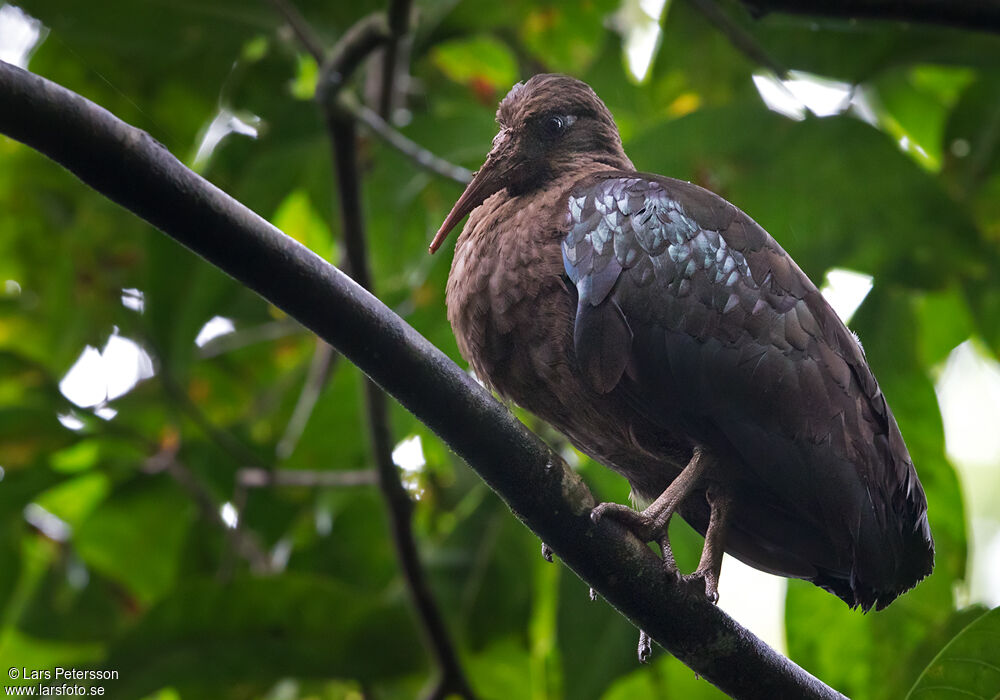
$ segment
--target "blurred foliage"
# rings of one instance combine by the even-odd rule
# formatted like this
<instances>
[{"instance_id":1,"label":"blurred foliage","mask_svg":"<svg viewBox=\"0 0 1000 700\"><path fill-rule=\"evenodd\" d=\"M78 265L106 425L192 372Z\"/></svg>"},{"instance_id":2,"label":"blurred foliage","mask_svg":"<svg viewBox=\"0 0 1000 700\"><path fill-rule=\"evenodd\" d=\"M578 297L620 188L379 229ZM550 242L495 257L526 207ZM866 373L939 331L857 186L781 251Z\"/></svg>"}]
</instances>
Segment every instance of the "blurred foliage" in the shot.
<instances>
[{"instance_id":1,"label":"blurred foliage","mask_svg":"<svg viewBox=\"0 0 1000 700\"><path fill-rule=\"evenodd\" d=\"M993 696L1000 685L1000 669L996 665L996 643L1000 633L1000 607L984 614L966 627L946 645L925 670L906 698L928 698L969 696L988 697Z\"/></svg>"},{"instance_id":2,"label":"blurred foliage","mask_svg":"<svg viewBox=\"0 0 1000 700\"><path fill-rule=\"evenodd\" d=\"M0 660L17 667L85 666L118 669L122 679L104 684L110 697L203 698L402 698L417 695L431 671L393 554L379 494L373 487L238 489L237 470L253 464L278 469L353 470L370 468L355 368L339 362L288 457L276 456L314 358L316 340L260 299L28 149L0 136ZM456 164L477 168L493 137L495 104L513 81L541 70L566 71L590 82L615 115L637 167L695 181L724 195L762 223L817 282L835 265L873 275L875 287L852 322L900 422L927 492L938 557L934 575L884 612L861 615L812 585L790 581L785 614L788 654L807 669L854 698L902 698L931 660L914 697L940 676L964 683L951 652L996 662L996 649L976 640L997 614L978 620L935 659L941 648L983 609L958 609L966 571L966 518L955 472L944 456L941 421L931 378L952 347L976 335L995 353L1000 346L1000 37L935 27L782 16L751 19L736 2L722 6L765 50L790 68L850 83L871 108L868 122L851 113L793 121L768 110L753 86L754 64L684 1L669 4L649 76L641 85L629 76L623 54L619 5L609 0L484 3L418 0L401 131ZM231 133L197 166L211 180L326 258L337 261L340 234L327 138L311 96L317 73L267 3L220 0L204 3L28 0L21 6L50 29L29 67L147 130L189 164L219 113L256 125L257 138ZM566 570L541 561L536 538L417 420L396 406L391 417L396 439L420 436L426 465L406 479L417 501L415 519L422 559L473 686L485 698L719 697L719 693L662 651L642 669L634 661L635 630ZM442 303L450 253L427 257L426 243L460 191L375 141L364 141L364 206L375 278L381 298L461 364ZM102 351L113 335L134 340L152 357L156 375L96 408L73 405L58 385L88 345ZM318 36L329 44L380 2L297 2ZM584 459L578 467L600 499L626 501L626 483ZM236 331L200 347L194 340L216 315L232 320ZM701 543L689 528L677 527L678 555L691 566ZM239 529L227 529L218 511L233 503ZM124 304L123 290L140 290L142 312ZM262 554L252 566L242 541Z\"/></svg>"}]
</instances>

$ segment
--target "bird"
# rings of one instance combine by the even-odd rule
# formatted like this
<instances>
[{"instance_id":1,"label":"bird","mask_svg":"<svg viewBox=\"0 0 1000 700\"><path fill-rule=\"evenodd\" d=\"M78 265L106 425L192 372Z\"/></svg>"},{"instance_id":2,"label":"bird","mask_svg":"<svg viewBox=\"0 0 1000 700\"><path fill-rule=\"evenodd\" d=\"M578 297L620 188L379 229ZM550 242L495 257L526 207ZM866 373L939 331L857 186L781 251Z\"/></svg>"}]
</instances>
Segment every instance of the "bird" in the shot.
<instances>
[{"instance_id":1,"label":"bird","mask_svg":"<svg viewBox=\"0 0 1000 700\"><path fill-rule=\"evenodd\" d=\"M645 542L659 543L666 574L716 603L723 551L764 572L809 581L864 612L885 607L932 572L934 555L925 494L897 424L858 340L786 251L749 216L717 194L689 182L637 171L625 152L612 114L589 85L565 74L539 74L513 86L497 107L498 130L484 163L454 205L429 246L432 254L465 216L470 216L457 241L446 289L447 314L462 355L486 386L552 425L583 453L625 477L638 510L616 503L598 503L590 518L616 520ZM681 576L669 545L668 525L677 513L706 538L698 568Z\"/></svg>"}]
</instances>

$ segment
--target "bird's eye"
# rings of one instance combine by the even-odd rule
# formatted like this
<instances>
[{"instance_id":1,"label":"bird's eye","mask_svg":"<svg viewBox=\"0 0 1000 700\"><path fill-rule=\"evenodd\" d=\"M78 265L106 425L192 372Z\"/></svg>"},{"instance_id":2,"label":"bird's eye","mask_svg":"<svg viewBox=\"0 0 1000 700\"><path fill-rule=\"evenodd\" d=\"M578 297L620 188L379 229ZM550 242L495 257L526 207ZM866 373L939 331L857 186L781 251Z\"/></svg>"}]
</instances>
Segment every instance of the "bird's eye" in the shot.
<instances>
[{"instance_id":1,"label":"bird's eye","mask_svg":"<svg viewBox=\"0 0 1000 700\"><path fill-rule=\"evenodd\" d=\"M565 117L561 116L548 116L542 123L542 128L546 136L554 138L560 136L565 130L569 124L569 120Z\"/></svg>"}]
</instances>

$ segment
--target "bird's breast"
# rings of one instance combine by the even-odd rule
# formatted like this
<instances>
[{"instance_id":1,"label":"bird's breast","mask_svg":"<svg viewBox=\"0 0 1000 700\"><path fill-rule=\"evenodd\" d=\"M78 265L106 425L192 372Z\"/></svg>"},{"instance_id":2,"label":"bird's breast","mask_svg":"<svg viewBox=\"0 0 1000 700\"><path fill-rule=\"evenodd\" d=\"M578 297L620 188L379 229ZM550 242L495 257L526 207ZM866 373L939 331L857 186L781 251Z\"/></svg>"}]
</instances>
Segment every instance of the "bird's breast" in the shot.
<instances>
[{"instance_id":1,"label":"bird's breast","mask_svg":"<svg viewBox=\"0 0 1000 700\"><path fill-rule=\"evenodd\" d=\"M503 395L529 408L538 403L540 394L557 392L568 376L568 363L572 349L572 297L563 280L559 231L549 224L554 220L550 206L536 199L510 197L502 192L488 199L470 218L458 241L447 289L448 315L462 353L479 377Z\"/></svg>"},{"instance_id":2,"label":"bird's breast","mask_svg":"<svg viewBox=\"0 0 1000 700\"><path fill-rule=\"evenodd\" d=\"M461 352L478 377L503 397L513 401L554 426L584 452L626 476L634 486L651 483L640 491L659 493L676 473L669 457L675 455L682 464L690 446L674 444L666 433L635 413L619 393L598 394L584 380L577 365L574 341L576 290L566 278L561 247L565 232L565 198L512 197L498 192L472 214L458 241L447 288L448 316Z\"/></svg>"}]
</instances>

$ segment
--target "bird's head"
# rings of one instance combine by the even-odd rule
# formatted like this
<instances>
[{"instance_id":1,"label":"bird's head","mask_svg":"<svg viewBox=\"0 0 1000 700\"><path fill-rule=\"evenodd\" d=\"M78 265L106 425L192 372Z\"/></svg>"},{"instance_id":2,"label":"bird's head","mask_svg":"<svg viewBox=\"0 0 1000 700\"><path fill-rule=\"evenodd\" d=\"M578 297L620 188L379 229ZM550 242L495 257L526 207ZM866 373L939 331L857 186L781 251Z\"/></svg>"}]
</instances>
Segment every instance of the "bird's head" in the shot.
<instances>
[{"instance_id":1,"label":"bird's head","mask_svg":"<svg viewBox=\"0 0 1000 700\"><path fill-rule=\"evenodd\" d=\"M557 74L541 74L513 86L498 107L497 120L500 127L485 162L449 213L430 246L430 252L435 252L455 225L492 195L503 189L515 196L540 188L557 178L587 165L597 163L612 168L631 168L631 164L624 153L618 131L610 111L587 84L571 77Z\"/></svg>"}]
</instances>

